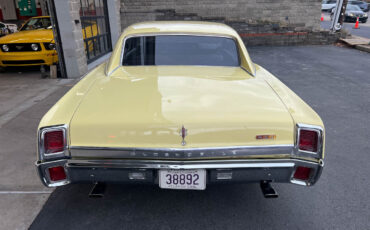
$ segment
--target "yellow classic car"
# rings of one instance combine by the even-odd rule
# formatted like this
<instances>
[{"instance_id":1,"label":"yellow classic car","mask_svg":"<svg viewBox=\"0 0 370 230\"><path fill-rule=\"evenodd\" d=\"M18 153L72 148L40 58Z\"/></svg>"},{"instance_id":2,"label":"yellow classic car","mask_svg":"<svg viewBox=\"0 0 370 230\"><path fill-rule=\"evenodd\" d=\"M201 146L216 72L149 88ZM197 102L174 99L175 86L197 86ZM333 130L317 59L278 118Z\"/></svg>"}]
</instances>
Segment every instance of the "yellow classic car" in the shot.
<instances>
[{"instance_id":1,"label":"yellow classic car","mask_svg":"<svg viewBox=\"0 0 370 230\"><path fill-rule=\"evenodd\" d=\"M274 76L251 60L243 42L235 30L223 24L204 22L175 22L148 22L135 24L125 29L118 41L109 61L99 66L89 73L52 107L41 120L38 129L37 169L42 182L47 186L52 187L75 183L89 182L98 186L105 183L151 183L165 189L188 189L203 190L210 183L239 182L259 183L265 197L278 197L271 185L272 182L291 183L310 187L318 181L324 165L324 126L322 120L305 102Z\"/></svg>"},{"instance_id":2,"label":"yellow classic car","mask_svg":"<svg viewBox=\"0 0 370 230\"><path fill-rule=\"evenodd\" d=\"M34 17L30 19L21 27L20 31L0 38L0 67L15 66L49 65L51 65L58 62L58 57L55 49L55 45L51 23L49 16L43 16L39 17Z\"/></svg>"}]
</instances>

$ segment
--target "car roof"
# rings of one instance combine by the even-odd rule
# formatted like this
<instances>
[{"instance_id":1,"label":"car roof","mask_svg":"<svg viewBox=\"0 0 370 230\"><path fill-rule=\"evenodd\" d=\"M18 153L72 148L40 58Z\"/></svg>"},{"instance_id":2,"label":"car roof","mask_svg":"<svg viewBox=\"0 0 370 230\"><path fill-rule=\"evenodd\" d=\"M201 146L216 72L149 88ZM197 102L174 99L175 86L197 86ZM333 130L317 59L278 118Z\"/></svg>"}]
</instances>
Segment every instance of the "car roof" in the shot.
<instances>
[{"instance_id":1,"label":"car roof","mask_svg":"<svg viewBox=\"0 0 370 230\"><path fill-rule=\"evenodd\" d=\"M221 36L230 37L236 40L240 47L240 54L243 58L241 63L243 68L247 71L253 75L255 75L256 71L255 67L252 62L242 40L236 31L229 26L224 24L211 22L189 21L151 21L147 22L143 22L134 24L126 28L123 32L118 40L114 50L108 63L105 71L107 75L113 73L121 64L121 58L122 48L125 40L128 36L151 35L163 34L190 35L200 35Z\"/></svg>"},{"instance_id":2,"label":"car roof","mask_svg":"<svg viewBox=\"0 0 370 230\"><path fill-rule=\"evenodd\" d=\"M124 32L125 36L131 35L152 33L156 34L161 33L174 33L195 34L193 33L202 34L214 34L235 37L238 35L236 31L230 27L224 24L211 22L189 21L151 21L147 22L143 22L134 24L126 28Z\"/></svg>"}]
</instances>

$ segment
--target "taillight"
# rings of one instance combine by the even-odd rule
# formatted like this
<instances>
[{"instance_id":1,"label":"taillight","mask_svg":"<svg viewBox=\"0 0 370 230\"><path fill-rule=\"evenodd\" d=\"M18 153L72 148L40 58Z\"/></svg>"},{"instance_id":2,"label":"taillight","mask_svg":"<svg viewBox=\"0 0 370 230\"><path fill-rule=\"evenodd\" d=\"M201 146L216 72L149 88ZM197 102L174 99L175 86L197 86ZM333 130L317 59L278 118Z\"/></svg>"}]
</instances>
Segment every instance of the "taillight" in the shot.
<instances>
[{"instance_id":1,"label":"taillight","mask_svg":"<svg viewBox=\"0 0 370 230\"><path fill-rule=\"evenodd\" d=\"M311 168L299 166L300 167L297 167L293 177L295 178L293 179L303 180L304 180L304 181L309 179L311 171Z\"/></svg>"},{"instance_id":2,"label":"taillight","mask_svg":"<svg viewBox=\"0 0 370 230\"><path fill-rule=\"evenodd\" d=\"M309 130L305 130L301 129L299 135L299 149L301 150L313 152L317 152L318 148L318 133L315 131Z\"/></svg>"},{"instance_id":3,"label":"taillight","mask_svg":"<svg viewBox=\"0 0 370 230\"><path fill-rule=\"evenodd\" d=\"M65 144L64 133L62 130L57 130L55 131L50 131L45 133L44 136L44 152L47 154L60 152L64 151Z\"/></svg>"},{"instance_id":4,"label":"taillight","mask_svg":"<svg viewBox=\"0 0 370 230\"><path fill-rule=\"evenodd\" d=\"M50 177L51 182L52 181L56 181L65 180L66 178L66 174L64 168L61 166L56 166L58 167L54 167L48 168L49 173Z\"/></svg>"}]
</instances>

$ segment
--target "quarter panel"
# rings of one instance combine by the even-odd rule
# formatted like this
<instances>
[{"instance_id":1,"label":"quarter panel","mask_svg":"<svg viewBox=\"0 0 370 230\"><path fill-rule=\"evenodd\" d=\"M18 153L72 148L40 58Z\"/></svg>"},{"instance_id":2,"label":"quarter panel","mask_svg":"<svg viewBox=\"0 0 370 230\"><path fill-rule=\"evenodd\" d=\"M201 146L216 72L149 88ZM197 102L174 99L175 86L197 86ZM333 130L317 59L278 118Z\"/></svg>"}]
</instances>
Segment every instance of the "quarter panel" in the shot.
<instances>
[{"instance_id":1,"label":"quarter panel","mask_svg":"<svg viewBox=\"0 0 370 230\"><path fill-rule=\"evenodd\" d=\"M39 128L49 126L64 124L68 125L73 115L75 110L84 96L91 86L96 80L101 78L105 76L104 71L105 62L89 73L84 77L70 90L50 109L44 116L40 121Z\"/></svg>"},{"instance_id":2,"label":"quarter panel","mask_svg":"<svg viewBox=\"0 0 370 230\"><path fill-rule=\"evenodd\" d=\"M323 136L322 134L323 142L323 149L322 156L324 159L325 147L325 131L324 124L322 120L318 114L305 102L296 94L284 84L276 77L260 66L256 65L257 73L257 78L263 78L273 89L280 98L285 105L290 114L294 120L295 126L298 124L304 124L318 126L322 127L323 131Z\"/></svg>"}]
</instances>

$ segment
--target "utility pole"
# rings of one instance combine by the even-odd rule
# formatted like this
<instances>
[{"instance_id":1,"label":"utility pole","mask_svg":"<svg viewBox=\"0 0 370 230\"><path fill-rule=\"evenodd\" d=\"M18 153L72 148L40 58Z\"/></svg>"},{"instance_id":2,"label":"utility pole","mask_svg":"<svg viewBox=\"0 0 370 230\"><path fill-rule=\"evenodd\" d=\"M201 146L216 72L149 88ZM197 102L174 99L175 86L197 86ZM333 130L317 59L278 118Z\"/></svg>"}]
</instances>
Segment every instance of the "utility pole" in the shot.
<instances>
[{"instance_id":1,"label":"utility pole","mask_svg":"<svg viewBox=\"0 0 370 230\"><path fill-rule=\"evenodd\" d=\"M344 20L346 7L348 2L348 0L337 0L337 2L334 13L332 19L332 23L330 29L331 30L334 32L335 32L341 29Z\"/></svg>"},{"instance_id":2,"label":"utility pole","mask_svg":"<svg viewBox=\"0 0 370 230\"><path fill-rule=\"evenodd\" d=\"M342 26L343 24L343 20L344 22L346 8L348 1L349 0L343 0L343 5L342 3L341 11L338 23Z\"/></svg>"}]
</instances>

